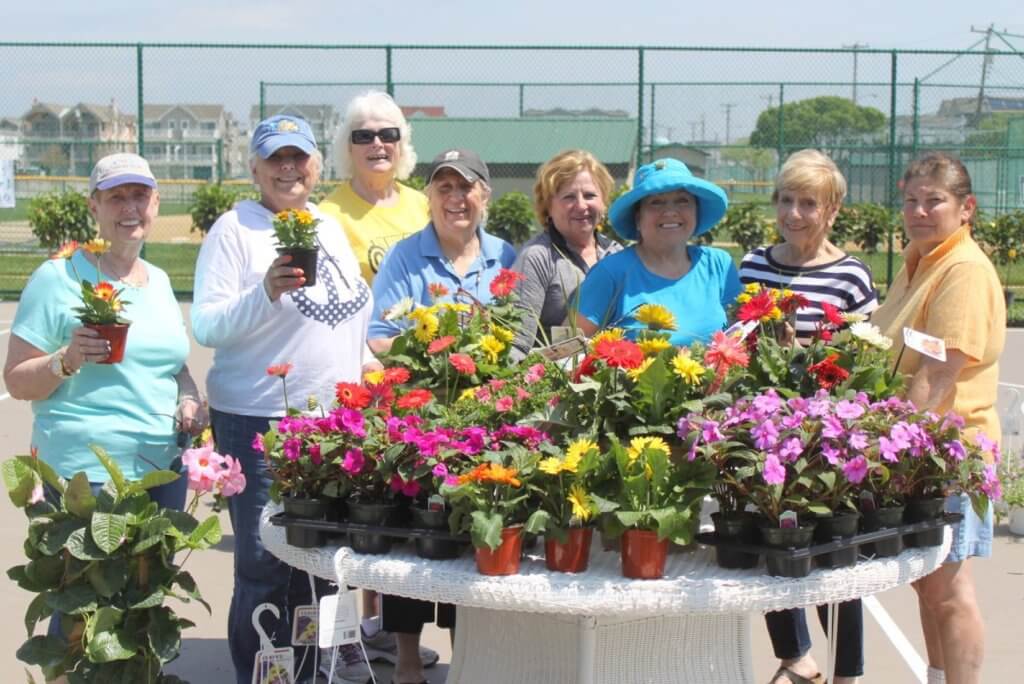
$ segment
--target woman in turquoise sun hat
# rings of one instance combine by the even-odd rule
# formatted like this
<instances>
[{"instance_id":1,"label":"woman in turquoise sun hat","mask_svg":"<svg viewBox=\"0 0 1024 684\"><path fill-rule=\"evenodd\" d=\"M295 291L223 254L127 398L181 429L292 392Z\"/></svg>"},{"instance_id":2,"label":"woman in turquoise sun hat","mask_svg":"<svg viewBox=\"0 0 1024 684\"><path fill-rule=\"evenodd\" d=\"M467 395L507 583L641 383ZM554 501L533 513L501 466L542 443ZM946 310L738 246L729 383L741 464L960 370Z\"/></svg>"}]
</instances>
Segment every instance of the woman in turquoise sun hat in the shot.
<instances>
[{"instance_id":1,"label":"woman in turquoise sun hat","mask_svg":"<svg viewBox=\"0 0 1024 684\"><path fill-rule=\"evenodd\" d=\"M614 202L609 213L613 227L620 237L635 244L602 260L591 269L581 287L577 324L590 337L602 328L613 327L625 328L627 336L634 337L644 326L635 317L637 309L644 304L659 304L674 315L676 328L671 332L670 342L675 345L686 345L694 341L707 342L715 331L721 330L726 324L726 309L740 292L741 287L734 261L726 251L711 247L688 244L689 240L709 231L724 215L729 202L724 191L713 183L694 176L683 162L673 159L662 159L640 167L635 173L633 188Z\"/></svg>"}]
</instances>

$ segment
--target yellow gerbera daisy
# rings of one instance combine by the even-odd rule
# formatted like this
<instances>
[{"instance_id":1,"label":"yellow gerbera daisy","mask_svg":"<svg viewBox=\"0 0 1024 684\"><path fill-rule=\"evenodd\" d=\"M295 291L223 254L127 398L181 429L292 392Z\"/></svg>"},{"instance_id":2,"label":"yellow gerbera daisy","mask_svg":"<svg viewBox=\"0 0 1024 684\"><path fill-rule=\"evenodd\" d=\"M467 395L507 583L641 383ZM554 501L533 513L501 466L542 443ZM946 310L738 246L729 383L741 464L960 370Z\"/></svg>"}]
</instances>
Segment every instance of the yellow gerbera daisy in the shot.
<instances>
[{"instance_id":1,"label":"yellow gerbera daisy","mask_svg":"<svg viewBox=\"0 0 1024 684\"><path fill-rule=\"evenodd\" d=\"M644 463L644 474L646 479L651 480L654 474L653 467L648 463Z\"/></svg>"},{"instance_id":2,"label":"yellow gerbera daisy","mask_svg":"<svg viewBox=\"0 0 1024 684\"><path fill-rule=\"evenodd\" d=\"M549 457L540 461L537 466L538 470L547 474L554 475L558 475L563 469L563 461L557 457Z\"/></svg>"},{"instance_id":3,"label":"yellow gerbera daisy","mask_svg":"<svg viewBox=\"0 0 1024 684\"><path fill-rule=\"evenodd\" d=\"M624 330L620 328L610 328L598 332L590 340L590 347L592 351L599 342L606 339L611 340L620 340L624 338Z\"/></svg>"},{"instance_id":4,"label":"yellow gerbera daisy","mask_svg":"<svg viewBox=\"0 0 1024 684\"><path fill-rule=\"evenodd\" d=\"M739 304L744 304L748 302L752 299L751 295L747 293L742 293L737 296L735 301Z\"/></svg>"},{"instance_id":5,"label":"yellow gerbera daisy","mask_svg":"<svg viewBox=\"0 0 1024 684\"><path fill-rule=\"evenodd\" d=\"M627 374L634 380L638 380L654 362L654 357L646 357L643 361L637 368L627 370Z\"/></svg>"},{"instance_id":6,"label":"yellow gerbera daisy","mask_svg":"<svg viewBox=\"0 0 1024 684\"><path fill-rule=\"evenodd\" d=\"M94 238L82 245L82 248L95 255L102 255L110 249L111 243L108 241L101 238Z\"/></svg>"},{"instance_id":7,"label":"yellow gerbera daisy","mask_svg":"<svg viewBox=\"0 0 1024 684\"><path fill-rule=\"evenodd\" d=\"M681 352L672 359L673 372L685 382L690 385L695 385L699 384L706 369L701 363L685 352Z\"/></svg>"},{"instance_id":8,"label":"yellow gerbera daisy","mask_svg":"<svg viewBox=\"0 0 1024 684\"><path fill-rule=\"evenodd\" d=\"M477 388L471 387L463 390L458 397L457 401L461 401L471 399L473 399Z\"/></svg>"},{"instance_id":9,"label":"yellow gerbera daisy","mask_svg":"<svg viewBox=\"0 0 1024 684\"><path fill-rule=\"evenodd\" d=\"M670 448L663 438L655 436L643 436L633 438L627 451L630 462L634 461L646 450L655 450L662 451L667 457L670 453Z\"/></svg>"},{"instance_id":10,"label":"yellow gerbera daisy","mask_svg":"<svg viewBox=\"0 0 1024 684\"><path fill-rule=\"evenodd\" d=\"M579 483L571 485L567 499L572 504L572 513L573 517L585 522L593 515L594 508L592 499L586 492Z\"/></svg>"},{"instance_id":11,"label":"yellow gerbera daisy","mask_svg":"<svg viewBox=\"0 0 1024 684\"><path fill-rule=\"evenodd\" d=\"M644 324L651 330L677 330L677 325L674 315L664 306L657 304L644 304L637 309L635 316L637 321Z\"/></svg>"},{"instance_id":12,"label":"yellow gerbera daisy","mask_svg":"<svg viewBox=\"0 0 1024 684\"><path fill-rule=\"evenodd\" d=\"M492 334L502 342L508 344L512 342L515 336L515 333L507 328L497 325L492 325L490 330Z\"/></svg>"},{"instance_id":13,"label":"yellow gerbera daisy","mask_svg":"<svg viewBox=\"0 0 1024 684\"><path fill-rule=\"evenodd\" d=\"M436 316L431 314L418 317L416 320L414 335L417 340L423 344L427 344L433 340L437 334L439 326L439 322Z\"/></svg>"},{"instance_id":14,"label":"yellow gerbera daisy","mask_svg":"<svg viewBox=\"0 0 1024 684\"><path fill-rule=\"evenodd\" d=\"M506 349L506 344L493 335L484 335L480 340L480 348L485 353L492 364L497 363L498 357L501 352Z\"/></svg>"},{"instance_id":15,"label":"yellow gerbera daisy","mask_svg":"<svg viewBox=\"0 0 1024 684\"><path fill-rule=\"evenodd\" d=\"M583 438L579 438L570 443L566 450L566 460L574 459L577 463L592 450L597 448L597 444L593 441Z\"/></svg>"},{"instance_id":16,"label":"yellow gerbera daisy","mask_svg":"<svg viewBox=\"0 0 1024 684\"><path fill-rule=\"evenodd\" d=\"M747 284L744 288L744 292L750 295L755 295L759 293L761 289L761 285L756 282L752 282Z\"/></svg>"},{"instance_id":17,"label":"yellow gerbera daisy","mask_svg":"<svg viewBox=\"0 0 1024 684\"><path fill-rule=\"evenodd\" d=\"M456 302L442 302L437 305L443 309L453 311L457 313L466 313L470 312L471 308L468 304Z\"/></svg>"},{"instance_id":18,"label":"yellow gerbera daisy","mask_svg":"<svg viewBox=\"0 0 1024 684\"><path fill-rule=\"evenodd\" d=\"M780 320L784 317L781 310L778 306L773 307L768 316L770 320Z\"/></svg>"},{"instance_id":19,"label":"yellow gerbera daisy","mask_svg":"<svg viewBox=\"0 0 1024 684\"><path fill-rule=\"evenodd\" d=\"M669 348L671 344L668 340L658 337L654 337L654 338L642 339L636 341L646 356L655 356L662 351Z\"/></svg>"},{"instance_id":20,"label":"yellow gerbera daisy","mask_svg":"<svg viewBox=\"0 0 1024 684\"><path fill-rule=\"evenodd\" d=\"M381 384L384 378L384 373L381 369L364 373L364 381L370 384L377 385Z\"/></svg>"}]
</instances>

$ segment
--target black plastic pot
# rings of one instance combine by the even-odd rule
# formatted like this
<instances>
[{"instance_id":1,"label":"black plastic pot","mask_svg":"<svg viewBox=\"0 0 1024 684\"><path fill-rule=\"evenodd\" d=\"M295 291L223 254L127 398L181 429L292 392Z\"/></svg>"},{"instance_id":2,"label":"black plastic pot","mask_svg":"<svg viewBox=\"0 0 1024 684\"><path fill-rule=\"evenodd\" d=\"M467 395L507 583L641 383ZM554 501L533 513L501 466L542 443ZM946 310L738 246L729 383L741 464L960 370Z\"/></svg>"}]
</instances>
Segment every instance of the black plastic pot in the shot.
<instances>
[{"instance_id":1,"label":"black plastic pot","mask_svg":"<svg viewBox=\"0 0 1024 684\"><path fill-rule=\"evenodd\" d=\"M782 528L765 520L758 523L763 544L772 549L794 550L808 547L813 539L815 522L804 522L799 527L791 528ZM797 578L808 576L811 569L811 556L793 557L784 554L766 553L766 564L768 573L773 576Z\"/></svg>"},{"instance_id":2,"label":"black plastic pot","mask_svg":"<svg viewBox=\"0 0 1024 684\"><path fill-rule=\"evenodd\" d=\"M858 530L859 514L852 512L844 512L828 517L816 517L816 526L814 532L814 543L825 543L842 540L854 536ZM837 550L819 555L814 557L815 566L827 568L836 568L852 566L856 564L859 550L858 544L848 541L846 546Z\"/></svg>"},{"instance_id":3,"label":"black plastic pot","mask_svg":"<svg viewBox=\"0 0 1024 684\"><path fill-rule=\"evenodd\" d=\"M364 503L348 501L348 518L350 522L379 526L390 526L394 524L399 506L393 503ZM392 548L392 538L385 535L374 533L349 531L350 547L357 552L367 554L387 554Z\"/></svg>"},{"instance_id":4,"label":"black plastic pot","mask_svg":"<svg viewBox=\"0 0 1024 684\"><path fill-rule=\"evenodd\" d=\"M939 519L944 514L945 499L941 497L928 497L930 498L913 499L907 502L904 517L904 523L915 523ZM906 535L905 541L906 547L929 547L941 545L944 537L944 526L938 526L931 529Z\"/></svg>"},{"instance_id":5,"label":"black plastic pot","mask_svg":"<svg viewBox=\"0 0 1024 684\"><path fill-rule=\"evenodd\" d=\"M871 532L900 526L903 522L904 506L892 506L868 511L862 512L861 525L862 532ZM893 537L875 542L864 544L861 549L864 555L871 557L893 557L898 555L904 548L902 535L896 533Z\"/></svg>"},{"instance_id":6,"label":"black plastic pot","mask_svg":"<svg viewBox=\"0 0 1024 684\"><path fill-rule=\"evenodd\" d=\"M415 539L417 555L423 558L432 559L451 559L459 556L460 550L458 542L451 539L445 539L429 536L420 536ZM448 529L448 510L435 511L413 506L410 510L412 517L412 527L420 529L435 530L447 533Z\"/></svg>"},{"instance_id":7,"label":"black plastic pot","mask_svg":"<svg viewBox=\"0 0 1024 684\"><path fill-rule=\"evenodd\" d=\"M728 513L716 512L711 515L716 535L719 539L749 544L755 544L757 540L757 528L752 514L740 511ZM759 555L727 548L722 546L715 546L716 560L719 567L730 569L748 569L757 566Z\"/></svg>"},{"instance_id":8,"label":"black plastic pot","mask_svg":"<svg viewBox=\"0 0 1024 684\"><path fill-rule=\"evenodd\" d=\"M340 522L347 519L347 503L345 499L339 497L327 496L322 496L326 504L325 519L330 522ZM343 531L325 532L328 543L343 544L346 539L346 533Z\"/></svg>"},{"instance_id":9,"label":"black plastic pot","mask_svg":"<svg viewBox=\"0 0 1024 684\"><path fill-rule=\"evenodd\" d=\"M314 520L324 519L327 506L323 499L315 498L299 498L287 497L282 497L284 512L292 517ZM286 543L299 548L316 548L325 544L325 534L320 530L290 525L286 529Z\"/></svg>"},{"instance_id":10,"label":"black plastic pot","mask_svg":"<svg viewBox=\"0 0 1024 684\"><path fill-rule=\"evenodd\" d=\"M296 248L278 248L277 251L279 255L289 255L293 258L286 266L302 269L305 280L303 287L309 287L316 284L318 255L318 249Z\"/></svg>"}]
</instances>

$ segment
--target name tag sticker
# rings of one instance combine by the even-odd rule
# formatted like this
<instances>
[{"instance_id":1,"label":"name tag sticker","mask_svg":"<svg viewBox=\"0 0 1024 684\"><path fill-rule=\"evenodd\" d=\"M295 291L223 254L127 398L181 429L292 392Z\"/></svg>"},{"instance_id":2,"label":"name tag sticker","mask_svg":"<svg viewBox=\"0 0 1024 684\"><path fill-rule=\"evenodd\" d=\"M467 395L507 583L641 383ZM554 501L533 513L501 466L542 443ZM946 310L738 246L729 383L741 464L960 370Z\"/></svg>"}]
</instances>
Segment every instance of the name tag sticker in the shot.
<instances>
[{"instance_id":1,"label":"name tag sticker","mask_svg":"<svg viewBox=\"0 0 1024 684\"><path fill-rule=\"evenodd\" d=\"M319 647L324 649L339 645L351 644L360 642L359 618L357 608L356 595L354 591L344 591L332 596L323 596L320 601L319 624Z\"/></svg>"},{"instance_id":2,"label":"name tag sticker","mask_svg":"<svg viewBox=\"0 0 1024 684\"><path fill-rule=\"evenodd\" d=\"M922 354L939 361L945 362L947 358L944 340L926 334L908 327L904 327L903 332L904 342L906 346Z\"/></svg>"}]
</instances>

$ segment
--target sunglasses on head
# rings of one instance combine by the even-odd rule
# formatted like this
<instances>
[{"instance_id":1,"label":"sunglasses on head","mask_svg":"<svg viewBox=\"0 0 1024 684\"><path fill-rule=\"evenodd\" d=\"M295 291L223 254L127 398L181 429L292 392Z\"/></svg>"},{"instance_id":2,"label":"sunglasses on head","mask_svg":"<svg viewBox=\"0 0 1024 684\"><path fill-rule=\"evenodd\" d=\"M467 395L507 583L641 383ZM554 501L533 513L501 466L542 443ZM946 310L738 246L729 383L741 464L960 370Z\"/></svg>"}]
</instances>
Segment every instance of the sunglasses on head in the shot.
<instances>
[{"instance_id":1,"label":"sunglasses on head","mask_svg":"<svg viewBox=\"0 0 1024 684\"><path fill-rule=\"evenodd\" d=\"M362 145L371 144L375 138L379 138L382 143L393 143L401 140L401 133L399 127L387 127L375 131L370 129L356 129L351 131L351 143L358 145Z\"/></svg>"}]
</instances>

